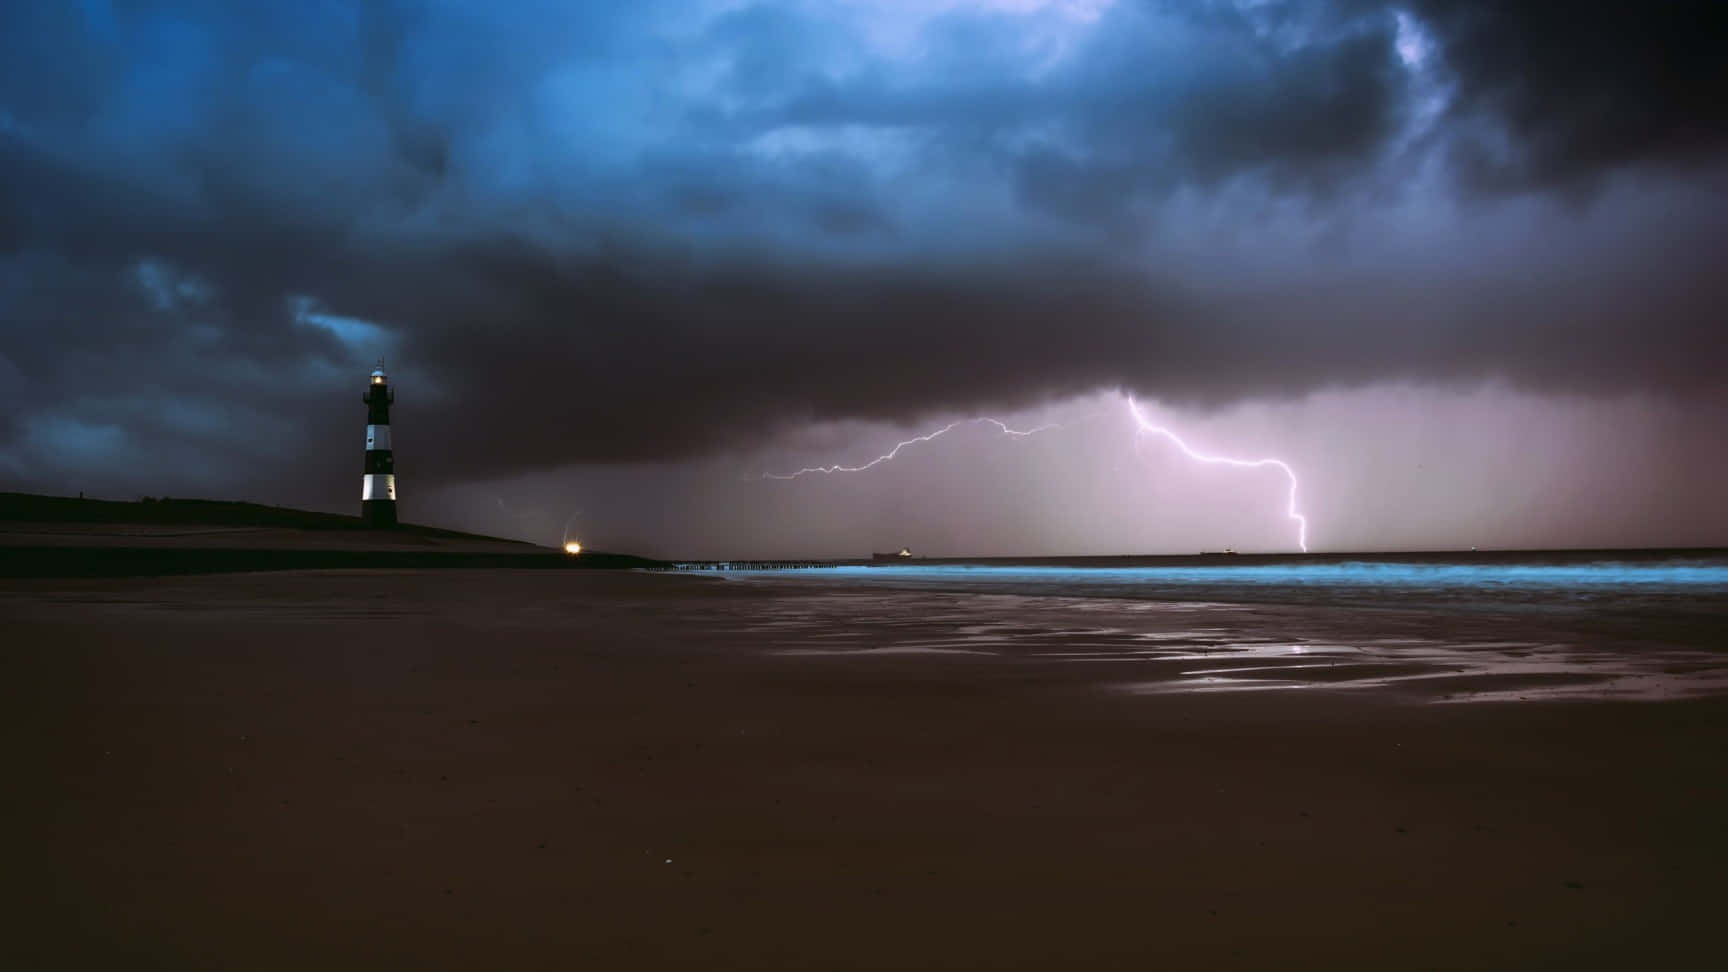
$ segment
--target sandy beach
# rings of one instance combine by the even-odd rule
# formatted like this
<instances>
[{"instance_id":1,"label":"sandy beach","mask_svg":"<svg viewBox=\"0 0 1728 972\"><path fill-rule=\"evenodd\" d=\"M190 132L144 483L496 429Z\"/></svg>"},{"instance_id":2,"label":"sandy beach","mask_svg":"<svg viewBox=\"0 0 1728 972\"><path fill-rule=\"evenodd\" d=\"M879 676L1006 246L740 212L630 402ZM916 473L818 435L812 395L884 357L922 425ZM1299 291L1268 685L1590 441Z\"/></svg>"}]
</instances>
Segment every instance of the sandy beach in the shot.
<instances>
[{"instance_id":1,"label":"sandy beach","mask_svg":"<svg viewBox=\"0 0 1728 972\"><path fill-rule=\"evenodd\" d=\"M4 965L20 969L1050 969L1253 968L1470 969L1692 967L1714 949L1728 855L1728 703L1715 694L1658 701L1545 700L1443 704L1445 691L1313 683L1301 691L1155 691L1195 665L1179 660L1083 657L1084 625L1117 608L976 593L849 596L818 587L621 571L383 570L0 582L0 626L9 686L13 928ZM1278 639L1341 623L1421 629L1422 619L1343 608L1188 608L1137 615L1140 634L1224 625Z\"/></svg>"}]
</instances>

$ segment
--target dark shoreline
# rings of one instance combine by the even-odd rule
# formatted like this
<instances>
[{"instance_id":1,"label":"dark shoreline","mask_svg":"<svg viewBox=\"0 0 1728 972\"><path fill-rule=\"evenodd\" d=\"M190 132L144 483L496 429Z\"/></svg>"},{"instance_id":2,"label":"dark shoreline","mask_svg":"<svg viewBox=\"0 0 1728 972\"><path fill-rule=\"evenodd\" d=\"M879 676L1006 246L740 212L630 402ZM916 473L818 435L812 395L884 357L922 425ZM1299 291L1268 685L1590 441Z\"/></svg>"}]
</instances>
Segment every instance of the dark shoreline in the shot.
<instances>
[{"instance_id":1,"label":"dark shoreline","mask_svg":"<svg viewBox=\"0 0 1728 972\"><path fill-rule=\"evenodd\" d=\"M368 570L433 569L633 569L665 566L661 561L624 554L587 550L578 555L531 543L409 523L381 530L353 516L236 501L150 497L134 502L0 492L0 578L111 578L323 569Z\"/></svg>"},{"instance_id":2,"label":"dark shoreline","mask_svg":"<svg viewBox=\"0 0 1728 972\"><path fill-rule=\"evenodd\" d=\"M0 546L0 578L126 577L321 569L631 569L661 566L660 562L624 554L590 553L572 556L556 552L505 553L404 550L278 549L70 546Z\"/></svg>"},{"instance_id":3,"label":"dark shoreline","mask_svg":"<svg viewBox=\"0 0 1728 972\"><path fill-rule=\"evenodd\" d=\"M1344 564L1435 564L1458 565L1517 564L1545 566L1599 562L1645 562L1728 557L1728 550L1713 548L1622 549L1550 551L1508 551L1223 555L1115 555L1078 557L914 558L899 562L856 560L659 560L625 554L585 552L577 557L523 543L523 552L436 550L339 549L278 549L112 545L41 544L0 546L0 577L114 577L321 569L636 569L682 571L749 571L843 567L911 568L940 567L1118 569L1145 567L1239 567ZM144 538L116 533L115 540Z\"/></svg>"}]
</instances>

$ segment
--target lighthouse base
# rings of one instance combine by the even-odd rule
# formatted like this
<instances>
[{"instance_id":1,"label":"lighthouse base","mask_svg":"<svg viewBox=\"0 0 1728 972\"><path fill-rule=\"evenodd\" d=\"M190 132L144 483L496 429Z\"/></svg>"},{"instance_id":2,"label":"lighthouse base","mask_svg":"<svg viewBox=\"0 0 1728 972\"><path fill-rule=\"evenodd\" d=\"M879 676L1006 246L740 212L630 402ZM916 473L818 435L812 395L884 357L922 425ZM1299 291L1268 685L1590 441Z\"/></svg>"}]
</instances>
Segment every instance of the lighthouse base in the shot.
<instances>
[{"instance_id":1,"label":"lighthouse base","mask_svg":"<svg viewBox=\"0 0 1728 972\"><path fill-rule=\"evenodd\" d=\"M392 500L364 500L362 504L362 519L369 526L375 528L394 528L397 524L396 502Z\"/></svg>"}]
</instances>

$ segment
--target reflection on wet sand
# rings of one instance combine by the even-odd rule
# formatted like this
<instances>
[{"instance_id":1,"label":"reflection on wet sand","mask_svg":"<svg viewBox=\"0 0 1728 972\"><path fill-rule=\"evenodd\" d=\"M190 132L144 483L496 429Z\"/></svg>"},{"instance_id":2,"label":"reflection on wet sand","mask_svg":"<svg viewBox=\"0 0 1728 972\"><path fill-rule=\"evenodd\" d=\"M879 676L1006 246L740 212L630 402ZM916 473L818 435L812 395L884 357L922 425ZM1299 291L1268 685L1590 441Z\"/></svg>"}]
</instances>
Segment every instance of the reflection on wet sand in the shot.
<instances>
[{"instance_id":1,"label":"reflection on wet sand","mask_svg":"<svg viewBox=\"0 0 1728 972\"><path fill-rule=\"evenodd\" d=\"M1255 604L893 590L819 591L791 584L782 596L756 603L741 624L769 653L804 656L928 654L981 656L995 664L1095 665L1100 681L1116 690L1147 694L1380 689L1414 701L1459 702L1577 699L1670 699L1728 693L1728 656L1719 649L1722 624L1698 618L1636 617L1598 607L1560 611L1418 607L1379 609L1335 605Z\"/></svg>"}]
</instances>

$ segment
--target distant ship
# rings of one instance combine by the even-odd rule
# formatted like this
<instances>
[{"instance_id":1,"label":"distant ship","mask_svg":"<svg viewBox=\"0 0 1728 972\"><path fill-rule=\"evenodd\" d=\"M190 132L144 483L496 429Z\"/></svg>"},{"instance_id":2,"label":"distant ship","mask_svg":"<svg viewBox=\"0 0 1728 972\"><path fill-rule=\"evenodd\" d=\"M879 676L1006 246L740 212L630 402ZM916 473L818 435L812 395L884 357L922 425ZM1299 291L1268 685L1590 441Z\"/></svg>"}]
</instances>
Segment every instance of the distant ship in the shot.
<instances>
[{"instance_id":1,"label":"distant ship","mask_svg":"<svg viewBox=\"0 0 1728 972\"><path fill-rule=\"evenodd\" d=\"M893 553L884 553L876 552L872 554L872 561L887 561L891 562L906 559L910 559L912 555L909 548L903 547L897 552Z\"/></svg>"}]
</instances>

